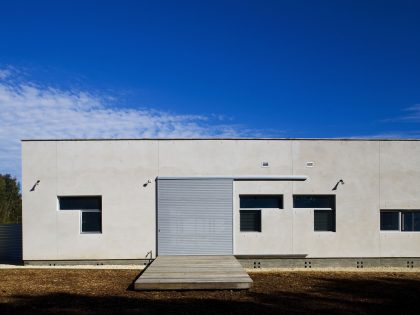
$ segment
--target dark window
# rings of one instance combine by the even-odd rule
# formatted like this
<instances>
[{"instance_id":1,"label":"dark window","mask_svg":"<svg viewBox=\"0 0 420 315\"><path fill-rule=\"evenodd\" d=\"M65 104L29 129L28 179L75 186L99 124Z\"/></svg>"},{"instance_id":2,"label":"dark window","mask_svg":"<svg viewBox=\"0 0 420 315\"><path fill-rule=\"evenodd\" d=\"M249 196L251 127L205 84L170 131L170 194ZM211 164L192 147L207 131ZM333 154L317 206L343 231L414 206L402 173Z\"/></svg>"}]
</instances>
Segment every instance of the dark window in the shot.
<instances>
[{"instance_id":1,"label":"dark window","mask_svg":"<svg viewBox=\"0 0 420 315\"><path fill-rule=\"evenodd\" d=\"M261 211L259 210L241 210L240 213L240 231L243 232L261 232Z\"/></svg>"},{"instance_id":2,"label":"dark window","mask_svg":"<svg viewBox=\"0 0 420 315\"><path fill-rule=\"evenodd\" d=\"M93 210L97 210L101 209L101 197L99 196L78 196L76 197L59 197L59 206L60 210L88 210L92 209Z\"/></svg>"},{"instance_id":3,"label":"dark window","mask_svg":"<svg viewBox=\"0 0 420 315\"><path fill-rule=\"evenodd\" d=\"M420 231L420 211L403 211L402 214L402 223L403 221L402 227L403 231Z\"/></svg>"},{"instance_id":4,"label":"dark window","mask_svg":"<svg viewBox=\"0 0 420 315\"><path fill-rule=\"evenodd\" d=\"M314 210L314 230L317 231L335 231L335 211L331 210Z\"/></svg>"},{"instance_id":5,"label":"dark window","mask_svg":"<svg viewBox=\"0 0 420 315\"><path fill-rule=\"evenodd\" d=\"M399 211L381 211L380 216L380 229L385 231L388 230L388 231L393 230L400 230L400 226L399 219L400 216Z\"/></svg>"},{"instance_id":6,"label":"dark window","mask_svg":"<svg viewBox=\"0 0 420 315\"><path fill-rule=\"evenodd\" d=\"M84 233L100 233L102 232L101 225L101 212L99 211L82 211L81 214L81 232Z\"/></svg>"},{"instance_id":7,"label":"dark window","mask_svg":"<svg viewBox=\"0 0 420 315\"><path fill-rule=\"evenodd\" d=\"M283 207L283 196L281 195L241 195L240 198L240 208L277 208L282 209Z\"/></svg>"},{"instance_id":8,"label":"dark window","mask_svg":"<svg viewBox=\"0 0 420 315\"><path fill-rule=\"evenodd\" d=\"M102 226L101 221L102 213L101 215L102 207L101 196L67 196L63 197L59 197L59 210L80 210L80 227L81 233L102 233Z\"/></svg>"},{"instance_id":9,"label":"dark window","mask_svg":"<svg viewBox=\"0 0 420 315\"><path fill-rule=\"evenodd\" d=\"M294 195L293 198L293 207L296 208L329 208L334 209L335 207L335 195Z\"/></svg>"},{"instance_id":10,"label":"dark window","mask_svg":"<svg viewBox=\"0 0 420 315\"><path fill-rule=\"evenodd\" d=\"M335 214L336 200L335 195L293 195L293 208L307 208L314 209L314 231L330 231L335 232L336 229L335 224ZM322 210L318 208L326 208L332 210Z\"/></svg>"}]
</instances>

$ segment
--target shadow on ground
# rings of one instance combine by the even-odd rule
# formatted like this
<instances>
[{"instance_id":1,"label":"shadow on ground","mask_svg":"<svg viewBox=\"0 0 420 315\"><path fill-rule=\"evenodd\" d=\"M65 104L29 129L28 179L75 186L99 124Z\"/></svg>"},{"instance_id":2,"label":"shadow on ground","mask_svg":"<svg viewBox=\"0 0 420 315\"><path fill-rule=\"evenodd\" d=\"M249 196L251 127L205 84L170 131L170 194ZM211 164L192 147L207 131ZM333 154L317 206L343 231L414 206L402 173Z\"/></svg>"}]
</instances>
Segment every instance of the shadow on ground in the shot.
<instances>
[{"instance_id":1,"label":"shadow on ground","mask_svg":"<svg viewBox=\"0 0 420 315\"><path fill-rule=\"evenodd\" d=\"M90 274L79 275L83 280L78 279L78 272L73 272L68 277L71 285L80 285L76 293L71 293L71 287L60 283L67 280L64 274L56 273L37 290L33 291L17 286L10 290L0 282L0 314L149 314L299 314L419 314L420 306L420 273L335 273L307 272L257 273L251 274L255 286L249 291L194 291L158 292L136 292L126 288L131 281L128 273L122 274L113 281L112 277L117 277L119 271L109 272L101 277L97 271ZM13 277L8 277L6 282L11 281Z\"/></svg>"}]
</instances>

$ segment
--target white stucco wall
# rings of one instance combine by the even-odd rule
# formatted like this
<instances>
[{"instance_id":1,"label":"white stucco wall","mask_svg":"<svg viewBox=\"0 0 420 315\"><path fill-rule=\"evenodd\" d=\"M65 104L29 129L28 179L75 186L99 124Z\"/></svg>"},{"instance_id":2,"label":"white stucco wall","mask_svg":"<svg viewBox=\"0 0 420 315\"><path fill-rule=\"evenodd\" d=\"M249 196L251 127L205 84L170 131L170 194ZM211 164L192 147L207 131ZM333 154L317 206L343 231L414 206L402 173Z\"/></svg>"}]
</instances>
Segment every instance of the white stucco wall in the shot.
<instances>
[{"instance_id":1,"label":"white stucco wall","mask_svg":"<svg viewBox=\"0 0 420 315\"><path fill-rule=\"evenodd\" d=\"M379 228L379 209L420 209L420 141L291 140L111 140L105 141L22 141L23 195L23 260L124 259L142 259L150 249L155 253L156 232L155 177L162 176L306 175L310 178L304 182L278 181L234 181L234 253L238 255L271 254L303 254L314 257L420 257L420 232L381 232ZM57 195L102 195L102 234L80 234L78 211L57 211ZM262 233L239 232L239 194L284 194L284 209L262 209ZM292 194L336 194L336 232L313 232L313 209L293 209ZM332 188L341 178L346 183L333 192ZM261 168L261 161L268 161L271 167ZM29 190L37 180L41 182L33 192ZM306 166L306 161L313 161L316 165L311 168ZM153 183L142 186L149 178Z\"/></svg>"}]
</instances>

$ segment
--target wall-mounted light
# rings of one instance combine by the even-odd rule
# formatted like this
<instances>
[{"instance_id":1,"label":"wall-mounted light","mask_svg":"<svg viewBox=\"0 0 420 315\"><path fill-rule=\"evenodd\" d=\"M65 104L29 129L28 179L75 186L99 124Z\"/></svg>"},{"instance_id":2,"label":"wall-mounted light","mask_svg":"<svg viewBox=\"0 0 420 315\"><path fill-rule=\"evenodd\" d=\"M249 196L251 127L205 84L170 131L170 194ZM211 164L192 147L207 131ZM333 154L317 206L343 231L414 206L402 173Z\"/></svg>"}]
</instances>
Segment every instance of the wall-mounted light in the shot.
<instances>
[{"instance_id":1,"label":"wall-mounted light","mask_svg":"<svg viewBox=\"0 0 420 315\"><path fill-rule=\"evenodd\" d=\"M146 181L143 185L143 187L145 187L152 182L150 181L152 180L148 179L147 182Z\"/></svg>"},{"instance_id":2,"label":"wall-mounted light","mask_svg":"<svg viewBox=\"0 0 420 315\"><path fill-rule=\"evenodd\" d=\"M34 192L36 187L40 182L40 180L37 180L35 184L34 184L30 190L32 192L33 190Z\"/></svg>"},{"instance_id":3,"label":"wall-mounted light","mask_svg":"<svg viewBox=\"0 0 420 315\"><path fill-rule=\"evenodd\" d=\"M333 189L331 190L336 191L339 185L340 184L344 185L345 184L343 180L341 179L340 179L333 188Z\"/></svg>"}]
</instances>

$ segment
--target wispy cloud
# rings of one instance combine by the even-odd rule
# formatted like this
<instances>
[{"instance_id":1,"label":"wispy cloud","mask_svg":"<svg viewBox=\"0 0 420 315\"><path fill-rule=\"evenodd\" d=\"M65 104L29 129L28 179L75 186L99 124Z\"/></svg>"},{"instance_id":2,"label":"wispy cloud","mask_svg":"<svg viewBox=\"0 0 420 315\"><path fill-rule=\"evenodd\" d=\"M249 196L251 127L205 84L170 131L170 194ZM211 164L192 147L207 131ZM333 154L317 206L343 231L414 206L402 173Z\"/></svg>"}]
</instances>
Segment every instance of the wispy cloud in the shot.
<instances>
[{"instance_id":1,"label":"wispy cloud","mask_svg":"<svg viewBox=\"0 0 420 315\"><path fill-rule=\"evenodd\" d=\"M420 137L420 131L392 131L388 132L378 133L366 134L358 135L346 136L343 138L354 139L372 139L376 140L387 139L392 139L396 140L399 139L419 139ZM343 137L337 137L339 138L337 139L341 138Z\"/></svg>"},{"instance_id":2,"label":"wispy cloud","mask_svg":"<svg viewBox=\"0 0 420 315\"><path fill-rule=\"evenodd\" d=\"M420 121L420 104L416 104L402 109L400 114L395 116L395 117L383 119L380 121L383 123L392 124L395 126L399 126L400 130L389 131L367 136L366 138L372 138L377 139L381 138L394 139L420 139L420 127L418 124ZM406 129L408 125L410 129ZM365 138L363 136L360 138Z\"/></svg>"},{"instance_id":3,"label":"wispy cloud","mask_svg":"<svg viewBox=\"0 0 420 315\"><path fill-rule=\"evenodd\" d=\"M420 104L415 104L415 105L407 107L403 109L403 113L395 117L383 119L382 122L420 122Z\"/></svg>"},{"instance_id":4,"label":"wispy cloud","mask_svg":"<svg viewBox=\"0 0 420 315\"><path fill-rule=\"evenodd\" d=\"M420 122L420 104L416 104L412 106L405 109L406 113L406 114L401 117L400 116L400 120L410 121L415 122Z\"/></svg>"},{"instance_id":5,"label":"wispy cloud","mask_svg":"<svg viewBox=\"0 0 420 315\"><path fill-rule=\"evenodd\" d=\"M62 139L69 138L121 138L154 137L224 137L245 136L250 131L232 123L226 125L224 116L212 115L184 115L162 111L151 108L132 109L116 107L114 98L87 91L58 88L51 86L40 85L32 81L22 78L10 68L0 69L0 173L8 172L20 178L20 139L31 139L54 138Z\"/></svg>"},{"instance_id":6,"label":"wispy cloud","mask_svg":"<svg viewBox=\"0 0 420 315\"><path fill-rule=\"evenodd\" d=\"M7 78L11 75L11 70L7 69L0 69L0 80L3 80Z\"/></svg>"}]
</instances>

